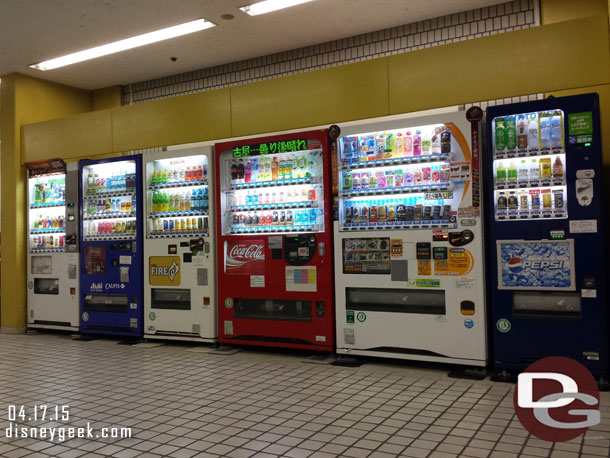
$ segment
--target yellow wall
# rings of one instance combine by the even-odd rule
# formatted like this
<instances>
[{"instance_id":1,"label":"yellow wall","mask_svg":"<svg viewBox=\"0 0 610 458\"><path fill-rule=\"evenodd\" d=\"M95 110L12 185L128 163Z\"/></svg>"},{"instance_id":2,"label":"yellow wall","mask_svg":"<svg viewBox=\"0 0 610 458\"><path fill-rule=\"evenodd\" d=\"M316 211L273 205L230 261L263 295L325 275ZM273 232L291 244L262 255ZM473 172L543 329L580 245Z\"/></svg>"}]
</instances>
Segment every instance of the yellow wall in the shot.
<instances>
[{"instance_id":1,"label":"yellow wall","mask_svg":"<svg viewBox=\"0 0 610 458\"><path fill-rule=\"evenodd\" d=\"M117 85L113 86L91 91L91 109L95 111L100 110L121 106L121 99L122 87Z\"/></svg>"},{"instance_id":2,"label":"yellow wall","mask_svg":"<svg viewBox=\"0 0 610 458\"><path fill-rule=\"evenodd\" d=\"M368 118L460 104L474 101L507 97L539 92L605 84L610 83L610 54L607 16L598 15L401 54L369 61L196 94L110 109L110 114L103 110L88 115L99 124L84 122L84 115L24 127L26 158L37 158L62 153L66 158L190 142L210 140Z\"/></svg>"},{"instance_id":3,"label":"yellow wall","mask_svg":"<svg viewBox=\"0 0 610 458\"><path fill-rule=\"evenodd\" d=\"M16 75L2 81L2 172L3 208L3 224L2 245L18 264L16 272L2 273L2 285L24 285L25 239L24 234L25 214L22 160L57 156L72 159L103 154L117 154L124 150L207 140L367 118L463 103L478 100L501 98L544 91L553 91L557 94L598 91L602 97L602 121L608 132L610 61L606 0L542 0L542 26L358 63L214 91L117 108L118 88L107 88L90 94ZM3 294L3 326L21 327L24 323L24 288ZM610 134L603 140L607 157ZM23 143L19 137L23 125Z\"/></svg>"},{"instance_id":4,"label":"yellow wall","mask_svg":"<svg viewBox=\"0 0 610 458\"><path fill-rule=\"evenodd\" d=\"M607 14L610 4L610 0L540 0L541 16L541 24L548 24L586 17L590 16Z\"/></svg>"},{"instance_id":5,"label":"yellow wall","mask_svg":"<svg viewBox=\"0 0 610 458\"><path fill-rule=\"evenodd\" d=\"M25 327L26 263L26 205L25 168L22 164L21 135L21 126L27 124L87 111L91 109L89 92L39 80L22 75L12 74L2 77L0 85L0 96L2 103L0 110L1 168L2 177L1 182L2 209L1 214L1 240L3 267L1 271L2 305L0 312L0 325L3 331L19 330Z\"/></svg>"}]
</instances>

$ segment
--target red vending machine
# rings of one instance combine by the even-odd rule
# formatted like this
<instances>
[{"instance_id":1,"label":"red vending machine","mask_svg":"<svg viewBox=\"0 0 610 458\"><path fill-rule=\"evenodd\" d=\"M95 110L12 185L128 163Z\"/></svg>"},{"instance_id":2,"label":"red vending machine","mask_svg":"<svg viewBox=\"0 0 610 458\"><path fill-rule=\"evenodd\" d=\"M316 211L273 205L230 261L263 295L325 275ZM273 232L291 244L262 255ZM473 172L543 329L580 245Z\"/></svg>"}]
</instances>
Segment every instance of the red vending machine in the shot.
<instances>
[{"instance_id":1,"label":"red vending machine","mask_svg":"<svg viewBox=\"0 0 610 458\"><path fill-rule=\"evenodd\" d=\"M331 167L329 130L325 129L217 144L215 148L217 162L216 173L220 190L217 194L219 341L225 343L284 347L332 352L334 348L334 309L332 229L331 216Z\"/></svg>"}]
</instances>

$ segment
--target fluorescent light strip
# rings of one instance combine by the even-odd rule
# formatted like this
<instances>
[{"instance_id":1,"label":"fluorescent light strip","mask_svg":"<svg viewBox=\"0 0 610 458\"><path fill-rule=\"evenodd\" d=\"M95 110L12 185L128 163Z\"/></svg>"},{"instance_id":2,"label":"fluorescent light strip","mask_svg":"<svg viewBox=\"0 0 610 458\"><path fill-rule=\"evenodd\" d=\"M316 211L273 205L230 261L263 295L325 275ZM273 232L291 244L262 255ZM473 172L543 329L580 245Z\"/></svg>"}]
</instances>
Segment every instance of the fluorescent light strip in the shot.
<instances>
[{"instance_id":1,"label":"fluorescent light strip","mask_svg":"<svg viewBox=\"0 0 610 458\"><path fill-rule=\"evenodd\" d=\"M305 3L313 0L265 0L263 1L239 8L239 9L252 16L263 14L290 7Z\"/></svg>"},{"instance_id":2,"label":"fluorescent light strip","mask_svg":"<svg viewBox=\"0 0 610 458\"><path fill-rule=\"evenodd\" d=\"M31 65L29 67L44 71L50 70L80 62L127 50L157 42L200 31L217 25L204 19L200 19L162 29L136 36L88 49Z\"/></svg>"}]
</instances>

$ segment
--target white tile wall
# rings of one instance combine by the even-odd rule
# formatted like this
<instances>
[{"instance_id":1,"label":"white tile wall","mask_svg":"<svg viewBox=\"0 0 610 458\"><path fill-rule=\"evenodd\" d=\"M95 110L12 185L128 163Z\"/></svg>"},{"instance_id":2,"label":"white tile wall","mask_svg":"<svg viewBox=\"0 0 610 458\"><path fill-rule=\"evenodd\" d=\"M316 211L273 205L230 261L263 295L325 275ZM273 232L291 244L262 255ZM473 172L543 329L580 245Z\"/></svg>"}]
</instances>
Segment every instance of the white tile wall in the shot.
<instances>
[{"instance_id":1,"label":"white tile wall","mask_svg":"<svg viewBox=\"0 0 610 458\"><path fill-rule=\"evenodd\" d=\"M445 44L539 25L539 0L516 0L501 4L445 16L289 51L162 78L126 85L123 90L123 105L137 103L210 90L346 64L382 57Z\"/></svg>"}]
</instances>

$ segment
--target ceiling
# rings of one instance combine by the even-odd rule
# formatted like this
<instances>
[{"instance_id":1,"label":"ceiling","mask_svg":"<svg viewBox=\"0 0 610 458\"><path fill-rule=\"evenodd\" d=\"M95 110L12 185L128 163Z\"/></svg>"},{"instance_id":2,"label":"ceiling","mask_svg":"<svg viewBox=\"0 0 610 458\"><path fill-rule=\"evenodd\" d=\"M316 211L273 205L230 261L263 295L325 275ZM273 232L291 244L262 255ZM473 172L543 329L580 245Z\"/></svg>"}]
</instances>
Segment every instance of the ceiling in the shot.
<instances>
[{"instance_id":1,"label":"ceiling","mask_svg":"<svg viewBox=\"0 0 610 458\"><path fill-rule=\"evenodd\" d=\"M499 3L493 0L319 0L259 16L251 17L237 9L256 0L0 0L0 75L16 72L85 89L94 89L118 84L122 85L214 66L311 45ZM27 65L198 18L205 18L218 26L181 37L45 72L31 69ZM235 18L228 21L221 18L222 14L232 14ZM178 57L174 63L170 57Z\"/></svg>"}]
</instances>

